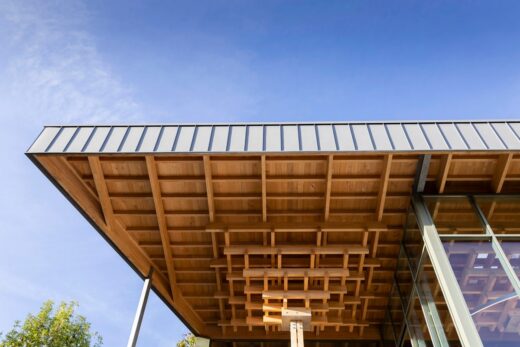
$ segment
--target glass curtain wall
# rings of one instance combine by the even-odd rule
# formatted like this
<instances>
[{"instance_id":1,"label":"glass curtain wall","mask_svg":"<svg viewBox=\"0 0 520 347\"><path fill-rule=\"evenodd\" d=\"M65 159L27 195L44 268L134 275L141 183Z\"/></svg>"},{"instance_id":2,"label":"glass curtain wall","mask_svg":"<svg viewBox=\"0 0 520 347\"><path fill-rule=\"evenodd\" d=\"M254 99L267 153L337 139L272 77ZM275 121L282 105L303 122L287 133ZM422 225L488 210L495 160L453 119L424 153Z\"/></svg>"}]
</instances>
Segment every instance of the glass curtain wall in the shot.
<instances>
[{"instance_id":1,"label":"glass curtain wall","mask_svg":"<svg viewBox=\"0 0 520 347\"><path fill-rule=\"evenodd\" d=\"M477 330L483 345L487 347L507 347L520 345L520 306L519 302L520 286L520 196L424 196L423 200L443 246L446 255L472 320Z\"/></svg>"},{"instance_id":2,"label":"glass curtain wall","mask_svg":"<svg viewBox=\"0 0 520 347\"><path fill-rule=\"evenodd\" d=\"M410 208L405 226L403 242L400 253L399 260L392 291L389 301L386 324L384 324L382 334L385 346L418 346L422 347L431 346L460 346L457 334L427 252L414 210Z\"/></svg>"}]
</instances>

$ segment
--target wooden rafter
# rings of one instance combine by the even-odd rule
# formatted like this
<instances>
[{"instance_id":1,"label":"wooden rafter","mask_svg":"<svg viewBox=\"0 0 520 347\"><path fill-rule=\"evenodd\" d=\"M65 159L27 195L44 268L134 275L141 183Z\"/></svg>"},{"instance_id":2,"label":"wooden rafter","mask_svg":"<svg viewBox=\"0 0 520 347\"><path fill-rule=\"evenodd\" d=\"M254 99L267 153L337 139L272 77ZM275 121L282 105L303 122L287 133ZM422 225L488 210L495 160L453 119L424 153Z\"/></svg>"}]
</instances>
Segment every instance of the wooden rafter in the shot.
<instances>
[{"instance_id":1,"label":"wooden rafter","mask_svg":"<svg viewBox=\"0 0 520 347\"><path fill-rule=\"evenodd\" d=\"M492 188L493 192L498 193L501 191L508 172L508 170L512 161L513 157L512 152L507 154L501 154L499 157L495 172L493 176L492 183Z\"/></svg>"},{"instance_id":2,"label":"wooden rafter","mask_svg":"<svg viewBox=\"0 0 520 347\"><path fill-rule=\"evenodd\" d=\"M81 176L74 167L68 159L69 158L64 157L62 159L64 163L76 177L80 181L84 183L84 182L81 177ZM84 185L87 189L93 198L97 200L99 199L97 195L96 194L96 190L94 187L93 189L91 185L84 184Z\"/></svg>"},{"instance_id":3,"label":"wooden rafter","mask_svg":"<svg viewBox=\"0 0 520 347\"><path fill-rule=\"evenodd\" d=\"M267 191L266 182L267 184L266 175L266 159L265 155L261 155L261 180L262 202L262 218L263 222L267 222Z\"/></svg>"},{"instance_id":4,"label":"wooden rafter","mask_svg":"<svg viewBox=\"0 0 520 347\"><path fill-rule=\"evenodd\" d=\"M157 170L154 157L150 156L146 156L146 164L150 180L150 184L153 196L158 225L162 243L162 246L166 262L167 271L172 292L172 296L173 298L176 294L174 290L176 280L170 244L170 238L168 232L168 228L164 211L164 206L162 201L160 185L159 184Z\"/></svg>"},{"instance_id":5,"label":"wooden rafter","mask_svg":"<svg viewBox=\"0 0 520 347\"><path fill-rule=\"evenodd\" d=\"M212 174L210 157L206 154L203 158L204 171L205 175L205 180L207 196L208 210L209 218L210 222L214 222L215 218L215 211L214 196L213 189Z\"/></svg>"},{"instance_id":6,"label":"wooden rafter","mask_svg":"<svg viewBox=\"0 0 520 347\"><path fill-rule=\"evenodd\" d=\"M173 301L177 303L178 306L185 307L190 311L190 315L197 323L202 325L202 321L198 315L184 299L181 291L176 284L176 277L171 250L167 223L163 205L155 160L153 156L146 156L146 165L148 174L150 179L150 183L158 222L164 256L165 258L169 282Z\"/></svg>"},{"instance_id":7,"label":"wooden rafter","mask_svg":"<svg viewBox=\"0 0 520 347\"><path fill-rule=\"evenodd\" d=\"M204 229L208 232L221 232L240 233L263 232L285 233L289 232L302 233L313 233L321 231L344 233L347 232L359 232L363 233L367 231L378 231L383 232L391 230L384 224L379 222L357 223L350 223L348 224L336 222L295 223L255 223L241 224L215 223L206 225Z\"/></svg>"},{"instance_id":8,"label":"wooden rafter","mask_svg":"<svg viewBox=\"0 0 520 347\"><path fill-rule=\"evenodd\" d=\"M494 193L501 193L502 189L513 158L513 153L507 154L501 154L498 159L495 171L491 183L491 187ZM497 203L494 199L487 208L486 207L484 212L488 220L491 219L495 211L496 205L497 207Z\"/></svg>"},{"instance_id":9,"label":"wooden rafter","mask_svg":"<svg viewBox=\"0 0 520 347\"><path fill-rule=\"evenodd\" d=\"M453 155L450 153L443 156L442 156L436 183L438 193L442 194L444 191L449 172L452 159Z\"/></svg>"},{"instance_id":10,"label":"wooden rafter","mask_svg":"<svg viewBox=\"0 0 520 347\"><path fill-rule=\"evenodd\" d=\"M330 213L330 209L331 193L332 185L333 163L333 155L329 155L328 157L327 166L326 187L324 199L324 221L328 221Z\"/></svg>"},{"instance_id":11,"label":"wooden rafter","mask_svg":"<svg viewBox=\"0 0 520 347\"><path fill-rule=\"evenodd\" d=\"M382 171L381 176L380 187L377 200L376 217L377 221L381 221L383 216L388 186L393 154L387 154L384 158Z\"/></svg>"},{"instance_id":12,"label":"wooden rafter","mask_svg":"<svg viewBox=\"0 0 520 347\"><path fill-rule=\"evenodd\" d=\"M88 159L90 168L93 174L95 184L101 206L106 223L106 227L105 231L116 244L125 247L121 250L136 264L144 276L150 268L154 268L152 279L152 283L166 299L171 305L175 304L178 311L182 313L185 317L199 333L205 332L205 327L200 318L193 310L189 304L179 296L175 297L171 295L171 285L168 280L163 276L161 271L126 232L120 222L115 218L106 183L104 179L104 174L99 157L89 157Z\"/></svg>"},{"instance_id":13,"label":"wooden rafter","mask_svg":"<svg viewBox=\"0 0 520 347\"><path fill-rule=\"evenodd\" d=\"M101 164L98 157L88 157L89 163L93 176L96 189L98 193L99 199L103 212L107 226L111 230L115 224L114 217L114 213L112 205L110 201L108 190L104 179L104 175Z\"/></svg>"},{"instance_id":14,"label":"wooden rafter","mask_svg":"<svg viewBox=\"0 0 520 347\"><path fill-rule=\"evenodd\" d=\"M330 208L332 185L333 163L333 155L329 155L327 158L327 165L325 181L324 207L323 218L324 221L328 221L330 214ZM319 245L327 243L328 236L326 231L319 230L317 234L316 244ZM310 261L312 265L313 264L317 267L319 267L321 257L312 253ZM315 283L314 279L312 283Z\"/></svg>"},{"instance_id":15,"label":"wooden rafter","mask_svg":"<svg viewBox=\"0 0 520 347\"><path fill-rule=\"evenodd\" d=\"M215 207L213 187L212 177L211 162L210 157L206 154L203 158L203 162L205 178L206 188L206 194L208 206L208 211L210 223L213 223L215 220ZM216 233L212 231L211 235L213 254L214 259L219 259L219 251L218 238ZM215 268L215 278L217 287L217 291L222 291L222 283L221 268ZM221 298L218 299L219 307L220 320L225 320L226 316L224 304L224 300ZM222 326L223 334L225 331L225 326Z\"/></svg>"}]
</instances>

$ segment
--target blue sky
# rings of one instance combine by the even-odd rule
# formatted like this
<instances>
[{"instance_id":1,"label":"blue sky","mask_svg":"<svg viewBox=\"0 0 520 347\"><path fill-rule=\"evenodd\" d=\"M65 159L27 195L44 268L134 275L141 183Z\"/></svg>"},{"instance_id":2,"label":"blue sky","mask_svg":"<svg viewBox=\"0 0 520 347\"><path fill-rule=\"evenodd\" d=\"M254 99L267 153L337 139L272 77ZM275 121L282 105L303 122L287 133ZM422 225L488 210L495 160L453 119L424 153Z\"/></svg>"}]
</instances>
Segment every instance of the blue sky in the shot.
<instances>
[{"instance_id":1,"label":"blue sky","mask_svg":"<svg viewBox=\"0 0 520 347\"><path fill-rule=\"evenodd\" d=\"M146 1L57 0L51 1L1 0L0 5L0 145L3 165L0 175L3 187L0 203L0 332L9 329L14 321L37 309L45 299L78 300L82 311L104 337L106 346L125 345L141 287L141 280L23 155L44 124L81 123L280 121L414 119L519 118L520 103L520 2L516 1L220 1L153 2ZM186 329L156 297L152 296L143 324L140 346L172 346Z\"/></svg>"}]
</instances>

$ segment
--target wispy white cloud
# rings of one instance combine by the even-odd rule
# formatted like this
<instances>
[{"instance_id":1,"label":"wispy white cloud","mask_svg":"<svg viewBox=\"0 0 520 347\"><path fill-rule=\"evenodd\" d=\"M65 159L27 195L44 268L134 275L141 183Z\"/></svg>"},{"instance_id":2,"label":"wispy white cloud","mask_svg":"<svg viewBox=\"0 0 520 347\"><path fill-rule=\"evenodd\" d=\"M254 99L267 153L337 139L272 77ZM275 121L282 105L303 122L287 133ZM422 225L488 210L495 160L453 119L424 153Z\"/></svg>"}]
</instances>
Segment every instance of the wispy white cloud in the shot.
<instances>
[{"instance_id":1,"label":"wispy white cloud","mask_svg":"<svg viewBox=\"0 0 520 347\"><path fill-rule=\"evenodd\" d=\"M99 50L88 28L90 15L83 3L78 0L35 1L31 0L1 0L0 8L0 118L2 122L0 144L4 158L9 163L0 172L0 179L10 182L0 200L0 218L3 222L0 234L0 277L8 280L0 282L0 307L4 308L0 317L0 330L6 330L14 319L22 319L29 311L36 309L44 299L80 301L80 309L106 338L107 345L120 345L117 341L124 340L133 315L133 305L121 288L114 289L108 284L88 283L98 276L93 265L79 263L83 256L67 257L60 247L72 247L72 240L63 240L72 227L66 227L68 211L61 206L62 198L51 194L37 183L40 176L22 154L42 126L47 123L61 123L128 122L141 120L142 108L122 78L114 73ZM26 257L22 259L10 252L15 248L25 249ZM119 272L117 280L134 277L132 273ZM59 265L76 259L77 269ZM88 238L76 232L74 243ZM63 276L70 276L81 271L81 276L63 280ZM52 272L51 266L61 268L62 274ZM24 213L14 207L24 205ZM40 222L44 220L48 221L42 230ZM93 233L88 239L97 240ZM78 252L87 252L79 248Z\"/></svg>"},{"instance_id":2,"label":"wispy white cloud","mask_svg":"<svg viewBox=\"0 0 520 347\"><path fill-rule=\"evenodd\" d=\"M141 115L140 105L134 100L132 93L111 70L109 65L104 62L94 39L88 32L89 13L82 3L74 0L45 2L31 1L5 0L0 3L0 23L4 39L3 46L8 48L3 81L0 86L7 98L3 108L11 114L19 113L30 119L48 122L52 121L69 122L95 122L130 121L139 119Z\"/></svg>"}]
</instances>

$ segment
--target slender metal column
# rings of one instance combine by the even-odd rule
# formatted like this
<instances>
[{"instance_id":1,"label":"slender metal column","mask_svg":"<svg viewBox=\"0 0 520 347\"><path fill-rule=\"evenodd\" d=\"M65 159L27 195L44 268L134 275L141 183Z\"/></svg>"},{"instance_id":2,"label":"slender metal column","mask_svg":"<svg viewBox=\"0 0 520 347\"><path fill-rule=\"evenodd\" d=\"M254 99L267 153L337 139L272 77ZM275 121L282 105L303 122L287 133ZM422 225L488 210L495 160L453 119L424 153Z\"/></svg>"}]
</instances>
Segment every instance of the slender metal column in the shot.
<instances>
[{"instance_id":1,"label":"slender metal column","mask_svg":"<svg viewBox=\"0 0 520 347\"><path fill-rule=\"evenodd\" d=\"M131 333L128 342L127 347L135 347L136 345L141 325L151 286L151 281L152 277L153 269L152 269L145 280L143 286L140 298L134 320L132 327Z\"/></svg>"},{"instance_id":2,"label":"slender metal column","mask_svg":"<svg viewBox=\"0 0 520 347\"><path fill-rule=\"evenodd\" d=\"M304 347L303 336L303 322L301 321L292 321L291 320L290 325L291 347Z\"/></svg>"},{"instance_id":3,"label":"slender metal column","mask_svg":"<svg viewBox=\"0 0 520 347\"><path fill-rule=\"evenodd\" d=\"M417 167L415 179L414 178L414 183L412 189L414 193L423 192L425 186L429 168L431 159L431 154L425 154L420 157Z\"/></svg>"},{"instance_id":4,"label":"slender metal column","mask_svg":"<svg viewBox=\"0 0 520 347\"><path fill-rule=\"evenodd\" d=\"M448 307L461 342L463 346L472 347L482 347L483 345L464 298L448 258L445 252L443 245L436 228L426 207L421 197L417 195L413 195L412 201L416 214L418 223L422 233L426 248L430 257L431 262L443 293Z\"/></svg>"}]
</instances>

